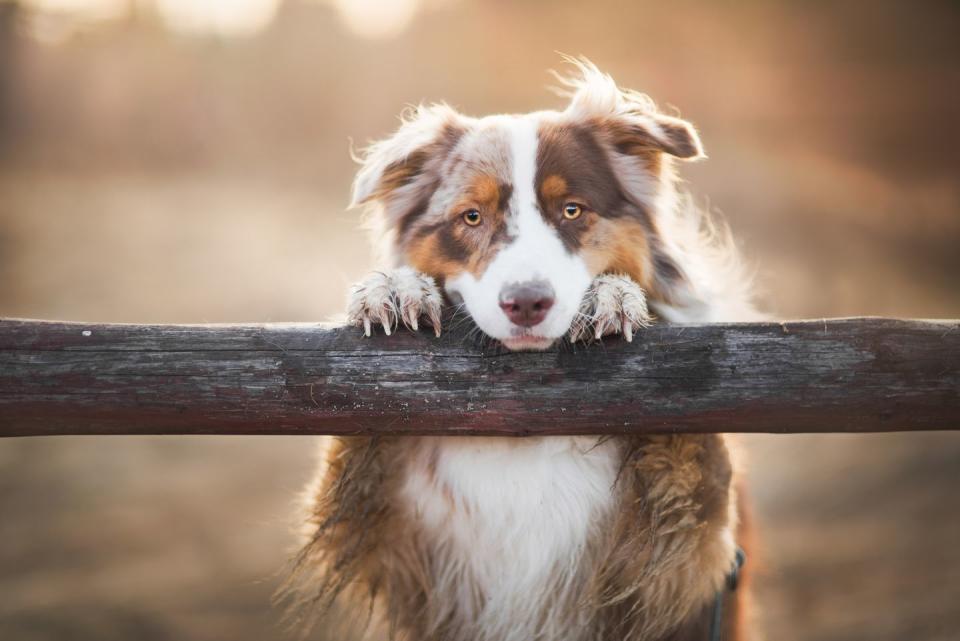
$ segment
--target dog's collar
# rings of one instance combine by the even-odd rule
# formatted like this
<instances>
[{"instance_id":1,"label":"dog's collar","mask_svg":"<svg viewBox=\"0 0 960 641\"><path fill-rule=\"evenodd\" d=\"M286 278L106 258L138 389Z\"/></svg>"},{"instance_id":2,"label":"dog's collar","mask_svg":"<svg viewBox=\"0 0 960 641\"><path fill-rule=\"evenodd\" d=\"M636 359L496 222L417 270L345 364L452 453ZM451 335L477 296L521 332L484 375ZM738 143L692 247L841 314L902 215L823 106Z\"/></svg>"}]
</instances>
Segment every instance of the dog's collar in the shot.
<instances>
[{"instance_id":1,"label":"dog's collar","mask_svg":"<svg viewBox=\"0 0 960 641\"><path fill-rule=\"evenodd\" d=\"M722 636L723 603L726 590L732 592L737 589L740 577L740 571L745 561L746 557L744 550L739 547L736 550L734 562L732 569L726 578L725 586L716 592L714 603L709 636L709 641L721 641Z\"/></svg>"}]
</instances>

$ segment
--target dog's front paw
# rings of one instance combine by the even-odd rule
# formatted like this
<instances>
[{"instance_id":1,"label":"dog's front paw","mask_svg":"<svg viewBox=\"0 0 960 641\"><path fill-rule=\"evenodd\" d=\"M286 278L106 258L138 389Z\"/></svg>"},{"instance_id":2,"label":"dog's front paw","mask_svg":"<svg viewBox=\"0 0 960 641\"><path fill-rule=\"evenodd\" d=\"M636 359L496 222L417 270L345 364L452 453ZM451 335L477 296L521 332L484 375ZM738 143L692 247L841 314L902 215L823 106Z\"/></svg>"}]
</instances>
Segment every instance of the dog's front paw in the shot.
<instances>
[{"instance_id":1,"label":"dog's front paw","mask_svg":"<svg viewBox=\"0 0 960 641\"><path fill-rule=\"evenodd\" d=\"M591 284L584 298L577 316L571 328L570 337L572 341L585 340L597 340L606 335L622 333L627 341L631 341L635 330L649 325L651 321L644 292L633 280L626 276L608 274L597 277Z\"/></svg>"},{"instance_id":2,"label":"dog's front paw","mask_svg":"<svg viewBox=\"0 0 960 641\"><path fill-rule=\"evenodd\" d=\"M363 328L366 336L370 336L373 324L380 324L388 336L400 321L415 332L419 327L419 318L424 317L434 329L436 336L440 335L442 298L433 278L406 267L387 272L375 272L350 289L347 316L349 323Z\"/></svg>"}]
</instances>

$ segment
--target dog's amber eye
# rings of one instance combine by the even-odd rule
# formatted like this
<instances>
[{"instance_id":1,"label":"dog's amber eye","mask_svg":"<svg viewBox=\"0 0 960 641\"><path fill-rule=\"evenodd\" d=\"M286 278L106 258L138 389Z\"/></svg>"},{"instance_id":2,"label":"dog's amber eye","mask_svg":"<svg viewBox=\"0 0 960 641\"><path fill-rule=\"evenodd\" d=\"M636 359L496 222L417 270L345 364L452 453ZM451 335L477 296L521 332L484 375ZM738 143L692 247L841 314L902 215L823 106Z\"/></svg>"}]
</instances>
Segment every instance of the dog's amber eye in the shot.
<instances>
[{"instance_id":1,"label":"dog's amber eye","mask_svg":"<svg viewBox=\"0 0 960 641\"><path fill-rule=\"evenodd\" d=\"M583 212L582 206L576 203L568 203L564 205L563 214L564 218L568 220L574 220L580 217Z\"/></svg>"},{"instance_id":2,"label":"dog's amber eye","mask_svg":"<svg viewBox=\"0 0 960 641\"><path fill-rule=\"evenodd\" d=\"M463 219L466 224L472 226L478 226L481 222L481 216L479 211L475 209L471 209L466 211L462 214Z\"/></svg>"}]
</instances>

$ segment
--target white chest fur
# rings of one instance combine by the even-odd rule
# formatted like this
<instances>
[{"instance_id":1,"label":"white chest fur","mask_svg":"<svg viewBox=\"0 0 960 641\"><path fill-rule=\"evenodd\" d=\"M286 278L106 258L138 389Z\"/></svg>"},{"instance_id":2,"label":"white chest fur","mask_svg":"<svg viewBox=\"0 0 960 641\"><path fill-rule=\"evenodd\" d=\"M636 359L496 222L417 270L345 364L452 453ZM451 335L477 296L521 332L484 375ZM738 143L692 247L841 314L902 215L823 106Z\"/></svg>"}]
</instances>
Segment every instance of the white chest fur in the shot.
<instances>
[{"instance_id":1,"label":"white chest fur","mask_svg":"<svg viewBox=\"0 0 960 641\"><path fill-rule=\"evenodd\" d=\"M434 580L439 594L456 602L449 605L474 622L480 638L527 639L547 604L560 602L576 571L588 538L611 509L618 462L617 447L613 440L598 445L596 437L546 437L523 439L476 438L423 439L422 447L414 458L401 492L404 502L425 533L426 544L432 546L431 555L438 560Z\"/></svg>"}]
</instances>

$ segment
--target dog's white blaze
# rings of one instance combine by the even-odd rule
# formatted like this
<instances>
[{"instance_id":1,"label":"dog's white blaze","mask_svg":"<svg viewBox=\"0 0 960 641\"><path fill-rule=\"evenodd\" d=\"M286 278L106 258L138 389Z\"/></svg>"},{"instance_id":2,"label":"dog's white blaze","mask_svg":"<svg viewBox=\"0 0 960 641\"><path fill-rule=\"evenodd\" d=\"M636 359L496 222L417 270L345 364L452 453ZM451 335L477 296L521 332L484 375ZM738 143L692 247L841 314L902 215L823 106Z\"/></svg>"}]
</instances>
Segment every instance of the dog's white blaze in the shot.
<instances>
[{"instance_id":1,"label":"dog's white blaze","mask_svg":"<svg viewBox=\"0 0 960 641\"><path fill-rule=\"evenodd\" d=\"M523 333L554 339L562 336L568 331L586 290L592 278L583 259L567 251L556 230L545 221L538 207L535 184L538 143L538 114L525 116L497 116L498 124L507 130L511 148L513 190L507 228L511 243L498 252L479 279L466 272L446 283L447 291L462 297L470 315L485 334L502 340ZM507 284L543 279L550 283L556 295L554 306L542 322L528 331L513 325L498 305L500 293Z\"/></svg>"},{"instance_id":2,"label":"dog's white blaze","mask_svg":"<svg viewBox=\"0 0 960 641\"><path fill-rule=\"evenodd\" d=\"M570 620L540 621L547 608L577 599L575 574L589 535L596 534L611 507L619 457L612 441L597 445L597 437L549 437L524 439L468 438L424 440L424 455L414 463L402 490L405 502L436 542L431 547L445 551L436 569L437 591L457 599L457 607L475 622L478 638L517 641L539 638L580 638L574 629L553 629L551 625L570 626ZM432 475L427 469L430 449L437 451Z\"/></svg>"},{"instance_id":3,"label":"dog's white blaze","mask_svg":"<svg viewBox=\"0 0 960 641\"><path fill-rule=\"evenodd\" d=\"M512 210L515 214L510 221L510 231L519 239L524 232L543 231L534 227L532 218L540 218L536 211L537 204L535 180L538 145L538 120L531 116L513 118L507 121L511 151L513 192L512 197Z\"/></svg>"}]
</instances>

